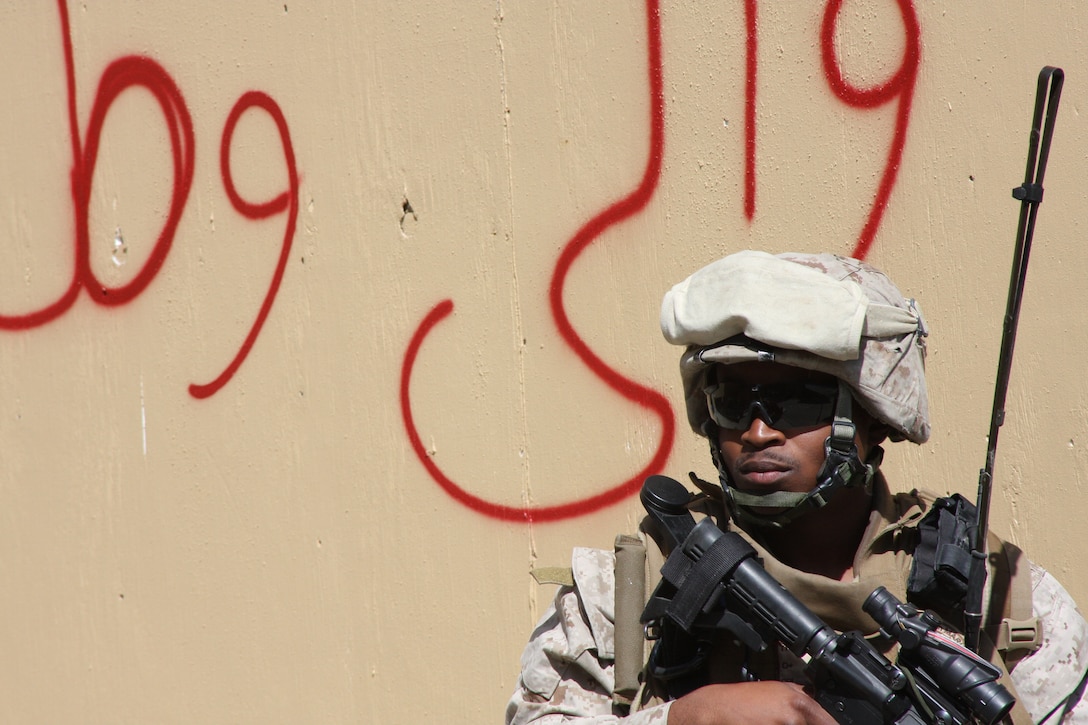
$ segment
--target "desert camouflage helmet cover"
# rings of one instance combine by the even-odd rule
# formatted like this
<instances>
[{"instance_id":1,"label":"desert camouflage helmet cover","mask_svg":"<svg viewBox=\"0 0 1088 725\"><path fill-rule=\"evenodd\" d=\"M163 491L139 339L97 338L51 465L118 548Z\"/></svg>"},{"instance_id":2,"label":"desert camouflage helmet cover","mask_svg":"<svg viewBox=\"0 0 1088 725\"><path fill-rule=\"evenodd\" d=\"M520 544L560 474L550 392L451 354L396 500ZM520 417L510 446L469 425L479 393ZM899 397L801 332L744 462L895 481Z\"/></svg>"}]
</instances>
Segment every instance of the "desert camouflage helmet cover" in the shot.
<instances>
[{"instance_id":1,"label":"desert camouflage helmet cover","mask_svg":"<svg viewBox=\"0 0 1088 725\"><path fill-rule=\"evenodd\" d=\"M689 421L694 430L701 433L708 416L703 389L707 370L713 365L762 360L828 373L846 381L867 411L893 428L892 439L923 443L930 435L924 368L926 325L914 300L906 300L887 276L865 262L829 254L788 253L775 256L759 251L742 251L705 266L667 292L661 307L661 328L668 342L687 347L680 361Z\"/></svg>"}]
</instances>

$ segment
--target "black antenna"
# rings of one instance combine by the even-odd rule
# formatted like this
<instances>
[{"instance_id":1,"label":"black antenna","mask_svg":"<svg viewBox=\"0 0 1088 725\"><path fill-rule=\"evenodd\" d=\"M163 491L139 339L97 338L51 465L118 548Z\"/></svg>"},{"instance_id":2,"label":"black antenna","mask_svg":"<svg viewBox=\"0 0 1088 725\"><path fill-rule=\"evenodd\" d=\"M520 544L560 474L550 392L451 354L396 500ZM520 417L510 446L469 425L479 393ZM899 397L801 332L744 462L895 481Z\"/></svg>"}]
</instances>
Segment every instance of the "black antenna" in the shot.
<instances>
[{"instance_id":1,"label":"black antenna","mask_svg":"<svg viewBox=\"0 0 1088 725\"><path fill-rule=\"evenodd\" d=\"M1012 196L1021 202L1021 207L1006 309L990 425L985 466L980 472L977 502L977 521L969 587L964 611L965 645L977 653L982 620L982 600L986 575L985 558L993 472L999 429L1004 421L1006 395L1009 383L1017 326L1037 212L1043 197L1043 182L1064 76L1062 69L1046 65L1039 74L1024 184L1012 190Z\"/></svg>"}]
</instances>

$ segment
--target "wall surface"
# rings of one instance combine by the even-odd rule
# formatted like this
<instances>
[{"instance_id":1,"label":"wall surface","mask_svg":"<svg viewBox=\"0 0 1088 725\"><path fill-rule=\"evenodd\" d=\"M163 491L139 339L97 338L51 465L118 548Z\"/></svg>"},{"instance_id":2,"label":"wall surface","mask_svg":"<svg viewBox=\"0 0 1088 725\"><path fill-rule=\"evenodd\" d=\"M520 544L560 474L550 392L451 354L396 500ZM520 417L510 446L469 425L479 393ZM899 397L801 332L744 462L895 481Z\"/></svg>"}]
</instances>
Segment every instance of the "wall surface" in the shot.
<instances>
[{"instance_id":1,"label":"wall surface","mask_svg":"<svg viewBox=\"0 0 1088 725\"><path fill-rule=\"evenodd\" d=\"M1009 194L1023 179L1037 75L1045 64L1067 72L1036 234L997 465L992 525L1056 574L1079 601L1087 603L1088 401L1084 218L1088 203L1088 5L1074 0L996 3L859 0L816 2L447 2L40 2L0 7L0 653L0 721L26 723L498 723L517 674L520 649L553 592L531 582L530 568L566 563L571 545L607 546L641 516L635 491L647 473L714 475L704 447L683 422L676 359L656 327L661 294L700 265L741 248L855 253L887 271L929 319L932 442L890 446L885 469L894 486L974 494L986 437L1019 204Z\"/></svg>"}]
</instances>

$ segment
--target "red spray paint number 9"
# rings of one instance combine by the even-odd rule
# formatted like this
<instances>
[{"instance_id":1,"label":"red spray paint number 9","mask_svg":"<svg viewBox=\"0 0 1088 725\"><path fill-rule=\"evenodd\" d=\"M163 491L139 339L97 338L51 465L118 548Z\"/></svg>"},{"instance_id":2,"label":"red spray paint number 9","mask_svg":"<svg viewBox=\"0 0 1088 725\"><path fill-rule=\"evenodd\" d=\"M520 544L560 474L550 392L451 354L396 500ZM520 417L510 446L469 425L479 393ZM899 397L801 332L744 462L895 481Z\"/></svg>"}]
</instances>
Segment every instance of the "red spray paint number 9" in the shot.
<instances>
[{"instance_id":1,"label":"red spray paint number 9","mask_svg":"<svg viewBox=\"0 0 1088 725\"><path fill-rule=\"evenodd\" d=\"M71 184L75 223L74 268L71 283L57 300L37 310L19 315L0 315L0 329L23 330L42 326L63 315L75 302L82 287L97 304L115 306L128 303L140 295L159 272L169 252L191 188L194 170L194 134L192 121L180 91L173 79L156 61L144 56L124 56L110 63L101 76L87 128L86 145L82 146L75 105L75 72L68 14L64 0L58 0L65 58L68 111L73 160ZM171 200L163 226L145 263L132 280L118 287L106 287L94 273L90 260L89 213L92 185L103 125L111 107L122 91L139 86L151 93L160 107L169 135L173 168ZM190 394L199 399L212 395L230 380L250 351L268 315L282 279L293 238L298 208L298 175L286 121L275 101L262 92L250 91L238 100L226 120L220 151L222 177L228 198L238 212L250 219L260 219L286 211L287 218L279 262L259 312L247 336L230 364L210 383L189 386ZM281 139L288 175L288 189L264 204L245 201L236 191L230 169L230 142L239 117L251 107L261 108L273 118Z\"/></svg>"},{"instance_id":2,"label":"red spray paint number 9","mask_svg":"<svg viewBox=\"0 0 1088 725\"><path fill-rule=\"evenodd\" d=\"M236 210L249 219L262 219L286 211L287 217L280 256L270 285L258 314L250 331L235 357L217 378L209 383L201 385L194 384L189 387L190 394L197 398L206 398L213 394L230 380L250 351L269 313L282 279L290 252L297 219L299 180L293 151L285 118L273 99L262 92L252 91L241 96L228 116L223 133L220 149L221 172L227 195ZM243 113L251 107L260 108L270 115L279 132L288 174L288 189L267 202L255 203L244 200L235 188L230 166L230 145L236 125Z\"/></svg>"},{"instance_id":3,"label":"red spray paint number 9","mask_svg":"<svg viewBox=\"0 0 1088 725\"><path fill-rule=\"evenodd\" d=\"M905 145L916 79L920 63L920 26L911 0L895 0L902 19L904 35L904 50L899 67L888 80L868 88L860 88L852 85L845 79L835 46L835 35L837 22L844 0L827 0L819 32L822 68L829 87L837 99L854 108L873 109L898 99L895 124L884 168L868 214L851 255L859 259L866 258L880 224L897 177ZM757 0L745 0L746 55L744 167L744 214L750 222L755 214L756 176Z\"/></svg>"}]
</instances>

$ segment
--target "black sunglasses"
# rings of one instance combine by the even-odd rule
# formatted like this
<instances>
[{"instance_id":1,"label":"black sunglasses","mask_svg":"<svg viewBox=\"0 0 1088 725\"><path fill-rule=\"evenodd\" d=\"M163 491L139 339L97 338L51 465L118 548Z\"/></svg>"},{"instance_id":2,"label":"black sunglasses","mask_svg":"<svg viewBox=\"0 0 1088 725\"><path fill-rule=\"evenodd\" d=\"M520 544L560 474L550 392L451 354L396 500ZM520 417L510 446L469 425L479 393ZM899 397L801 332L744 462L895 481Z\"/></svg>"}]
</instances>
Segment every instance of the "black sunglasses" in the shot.
<instances>
[{"instance_id":1,"label":"black sunglasses","mask_svg":"<svg viewBox=\"0 0 1088 725\"><path fill-rule=\"evenodd\" d=\"M823 382L785 382L753 384L727 380L710 384L704 390L711 419L721 428L733 430L747 430L756 416L777 430L785 430L812 427L829 423L834 419L839 389L837 383Z\"/></svg>"}]
</instances>

